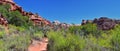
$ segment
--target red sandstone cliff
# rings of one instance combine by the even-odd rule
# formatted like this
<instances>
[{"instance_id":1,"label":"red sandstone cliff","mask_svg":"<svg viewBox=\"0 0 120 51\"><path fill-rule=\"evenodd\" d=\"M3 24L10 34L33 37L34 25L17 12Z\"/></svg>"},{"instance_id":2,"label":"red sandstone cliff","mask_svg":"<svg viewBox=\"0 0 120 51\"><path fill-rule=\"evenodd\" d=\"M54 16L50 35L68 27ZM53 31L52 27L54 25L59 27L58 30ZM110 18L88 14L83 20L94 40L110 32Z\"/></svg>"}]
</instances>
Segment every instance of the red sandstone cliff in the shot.
<instances>
[{"instance_id":1,"label":"red sandstone cliff","mask_svg":"<svg viewBox=\"0 0 120 51\"><path fill-rule=\"evenodd\" d=\"M45 25L50 25L51 24L50 21L47 20L36 14L32 14L34 13L24 11L21 6L17 5L13 0L0 0L0 4L10 4L10 8L9 11L14 11L18 10L22 15L27 16L28 16L30 20L34 22L34 25L37 25L41 23Z\"/></svg>"}]
</instances>

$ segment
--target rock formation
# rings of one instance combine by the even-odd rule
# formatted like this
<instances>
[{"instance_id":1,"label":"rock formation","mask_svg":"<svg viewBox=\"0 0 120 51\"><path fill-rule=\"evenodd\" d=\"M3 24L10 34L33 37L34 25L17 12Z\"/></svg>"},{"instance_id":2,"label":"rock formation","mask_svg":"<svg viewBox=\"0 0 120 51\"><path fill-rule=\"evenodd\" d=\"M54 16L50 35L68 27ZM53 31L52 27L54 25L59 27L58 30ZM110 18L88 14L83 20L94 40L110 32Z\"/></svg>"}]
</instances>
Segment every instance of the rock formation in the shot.
<instances>
[{"instance_id":1,"label":"rock formation","mask_svg":"<svg viewBox=\"0 0 120 51\"><path fill-rule=\"evenodd\" d=\"M115 20L116 24L120 24L120 20Z\"/></svg>"},{"instance_id":2,"label":"rock formation","mask_svg":"<svg viewBox=\"0 0 120 51\"><path fill-rule=\"evenodd\" d=\"M97 24L98 29L105 30L109 30L114 28L116 24L120 24L120 20L115 20L105 17L100 17L99 19L95 18L94 20L89 20L85 21L87 20L82 20L82 23L80 24L84 25L88 23L93 23Z\"/></svg>"},{"instance_id":3,"label":"rock formation","mask_svg":"<svg viewBox=\"0 0 120 51\"><path fill-rule=\"evenodd\" d=\"M114 28L116 24L115 21L106 17L102 17L98 19L93 20L97 22L94 23L96 23L99 29L105 30L109 30Z\"/></svg>"},{"instance_id":4,"label":"rock formation","mask_svg":"<svg viewBox=\"0 0 120 51\"><path fill-rule=\"evenodd\" d=\"M30 19L31 20L34 22L34 25L39 25L41 23L45 25L50 25L51 24L50 21L47 20L42 18L42 17L36 14L32 14L34 13L24 11L21 6L17 5L13 0L0 0L0 4L9 4L10 6L9 12L10 11L14 11L18 10L23 16L28 16Z\"/></svg>"},{"instance_id":5,"label":"rock formation","mask_svg":"<svg viewBox=\"0 0 120 51\"><path fill-rule=\"evenodd\" d=\"M0 15L0 25L3 25L5 29L7 35L9 33L8 28L8 22L5 17L1 14Z\"/></svg>"},{"instance_id":6,"label":"rock formation","mask_svg":"<svg viewBox=\"0 0 120 51\"><path fill-rule=\"evenodd\" d=\"M6 17L5 19L1 13L0 15L0 24L5 26L6 28L8 25L8 21L7 23Z\"/></svg>"},{"instance_id":7,"label":"rock formation","mask_svg":"<svg viewBox=\"0 0 120 51\"><path fill-rule=\"evenodd\" d=\"M82 20L81 26L82 25L83 25L87 23L86 20Z\"/></svg>"},{"instance_id":8,"label":"rock formation","mask_svg":"<svg viewBox=\"0 0 120 51\"><path fill-rule=\"evenodd\" d=\"M63 30L61 29L67 30L70 26L71 25L66 23L62 23L59 21L53 21L52 24L52 26L51 26L53 30L57 31L58 30Z\"/></svg>"}]
</instances>

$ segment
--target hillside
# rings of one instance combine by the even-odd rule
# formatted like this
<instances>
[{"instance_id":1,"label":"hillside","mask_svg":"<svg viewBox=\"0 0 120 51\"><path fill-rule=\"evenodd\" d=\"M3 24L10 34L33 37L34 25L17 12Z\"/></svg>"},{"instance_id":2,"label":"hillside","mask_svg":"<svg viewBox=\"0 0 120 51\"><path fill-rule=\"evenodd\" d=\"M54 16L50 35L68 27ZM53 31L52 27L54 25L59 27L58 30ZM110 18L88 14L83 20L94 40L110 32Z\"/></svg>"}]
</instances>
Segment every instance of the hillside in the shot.
<instances>
[{"instance_id":1,"label":"hillside","mask_svg":"<svg viewBox=\"0 0 120 51\"><path fill-rule=\"evenodd\" d=\"M43 18L37 14L31 13L33 12L28 12L24 11L22 7L18 5L12 0L0 0L0 5L6 5L5 7L3 6L3 8L4 10L1 9L1 14L6 17L7 17L8 20L10 15L9 14L5 14L5 12L19 12L20 16L27 17L29 18L29 20L33 21L34 25L39 25L44 24L45 25L50 25L50 21L47 20ZM8 22L10 22L9 19ZM18 14L17 16L19 16ZM15 18L17 18L16 16ZM41 24L40 24L40 23L41 23Z\"/></svg>"},{"instance_id":2,"label":"hillside","mask_svg":"<svg viewBox=\"0 0 120 51\"><path fill-rule=\"evenodd\" d=\"M43 18L37 14L35 14L31 12L27 12L25 11L18 5L12 0L0 0L0 51L38 51L42 50L47 51L120 51L120 20L117 20L105 17L96 18L92 20L82 20L82 21L81 25L71 24L72 25L65 23L60 23L59 21L55 21L51 23L51 22Z\"/></svg>"}]
</instances>

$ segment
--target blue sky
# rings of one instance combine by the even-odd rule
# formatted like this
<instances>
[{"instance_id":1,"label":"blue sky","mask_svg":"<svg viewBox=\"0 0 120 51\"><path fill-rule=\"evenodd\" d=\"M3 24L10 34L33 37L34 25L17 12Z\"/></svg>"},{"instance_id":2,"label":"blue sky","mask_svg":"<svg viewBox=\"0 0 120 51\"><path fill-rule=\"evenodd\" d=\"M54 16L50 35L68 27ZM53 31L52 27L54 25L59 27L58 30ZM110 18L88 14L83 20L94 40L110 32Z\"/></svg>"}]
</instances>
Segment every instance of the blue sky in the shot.
<instances>
[{"instance_id":1,"label":"blue sky","mask_svg":"<svg viewBox=\"0 0 120 51\"><path fill-rule=\"evenodd\" d=\"M37 13L44 18L51 21L58 20L61 22L71 23L80 24L82 19L86 19L84 20L90 19L90 20L95 18L99 18L99 17L103 16L116 19L120 19L120 0L14 0L18 5L22 6L24 10L29 12L30 11L34 13Z\"/></svg>"}]
</instances>

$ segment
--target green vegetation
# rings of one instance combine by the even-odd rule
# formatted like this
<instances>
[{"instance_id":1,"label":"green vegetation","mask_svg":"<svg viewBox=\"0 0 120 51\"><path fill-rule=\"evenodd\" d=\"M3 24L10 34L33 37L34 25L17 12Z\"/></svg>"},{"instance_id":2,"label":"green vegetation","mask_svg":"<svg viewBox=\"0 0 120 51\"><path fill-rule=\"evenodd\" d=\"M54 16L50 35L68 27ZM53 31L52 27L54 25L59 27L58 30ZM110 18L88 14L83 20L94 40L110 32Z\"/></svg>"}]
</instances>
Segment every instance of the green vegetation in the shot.
<instances>
[{"instance_id":1,"label":"green vegetation","mask_svg":"<svg viewBox=\"0 0 120 51\"><path fill-rule=\"evenodd\" d=\"M51 31L49 32L48 37L50 41L49 44L49 51L120 51L120 37L119 39L120 34L119 29L120 31L120 25L118 25L114 28L116 29L114 29L107 31L98 30L96 26L94 25L96 24L85 24L87 25L79 26L74 26L70 27L67 33L66 33L63 31L56 31L58 32Z\"/></svg>"},{"instance_id":2,"label":"green vegetation","mask_svg":"<svg viewBox=\"0 0 120 51\"><path fill-rule=\"evenodd\" d=\"M32 40L30 39L37 38L41 39L43 36L43 34L47 34L49 41L48 47L48 51L120 51L120 25L116 25L116 27L114 29L106 31L98 30L96 26L96 24L94 24L90 23L82 26L72 26L67 29L68 30L63 30L55 31L46 27L40 27L40 28L32 26L32 22L30 21L29 20L27 16L22 16L19 11L9 11L9 5L0 5L0 14L1 12L3 16L6 17L9 23L9 35L7 35L5 31L3 26L0 25L0 51L27 51L27 49L31 41Z\"/></svg>"},{"instance_id":3,"label":"green vegetation","mask_svg":"<svg viewBox=\"0 0 120 51\"><path fill-rule=\"evenodd\" d=\"M11 25L8 26L10 27L9 32L10 34L9 35L5 34L5 32L4 27L0 25L0 31L1 29L0 34L0 51L27 51L28 46L30 45L31 39L33 39L35 37L41 39L43 35L40 31L38 32L39 31L33 32L33 34L31 34L31 30L29 28L29 30L25 28L21 27L18 27Z\"/></svg>"},{"instance_id":4,"label":"green vegetation","mask_svg":"<svg viewBox=\"0 0 120 51\"><path fill-rule=\"evenodd\" d=\"M6 32L3 26L0 25L0 51L27 51L28 46L30 45L31 39L37 38L41 39L43 35L41 31L36 27L32 26L32 22L28 20L30 19L26 16L24 16L18 11L9 11L10 5L8 4L4 5L0 5L0 13L6 18L9 23L9 24L8 28L9 27L8 31L9 29L9 34L6 34Z\"/></svg>"},{"instance_id":5,"label":"green vegetation","mask_svg":"<svg viewBox=\"0 0 120 51\"><path fill-rule=\"evenodd\" d=\"M69 33L65 35L61 34L64 32L58 32L50 31L48 35L50 41L49 44L49 51L80 51L81 50L82 51L83 47L84 49L85 43L84 45L85 41L83 38L84 37L82 37L75 35Z\"/></svg>"},{"instance_id":6,"label":"green vegetation","mask_svg":"<svg viewBox=\"0 0 120 51\"><path fill-rule=\"evenodd\" d=\"M7 17L7 19L10 25L11 24L17 26L21 26L29 28L27 27L32 25L32 22L28 20L30 19L26 16L24 16L18 11L9 11L10 6L8 5L10 4L5 4L7 5L0 5L0 12L6 19Z\"/></svg>"}]
</instances>

